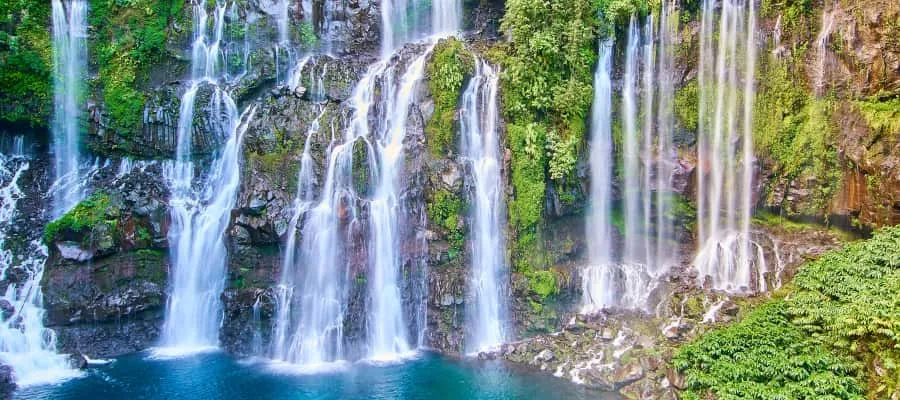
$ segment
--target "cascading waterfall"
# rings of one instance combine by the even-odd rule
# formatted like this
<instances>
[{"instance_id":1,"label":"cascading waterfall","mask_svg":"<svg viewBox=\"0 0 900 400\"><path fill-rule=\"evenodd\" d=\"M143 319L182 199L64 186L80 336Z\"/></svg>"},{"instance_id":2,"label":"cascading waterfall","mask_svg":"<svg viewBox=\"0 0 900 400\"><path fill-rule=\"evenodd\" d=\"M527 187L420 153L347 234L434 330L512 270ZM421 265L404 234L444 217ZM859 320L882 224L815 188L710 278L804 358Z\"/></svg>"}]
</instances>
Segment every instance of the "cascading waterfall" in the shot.
<instances>
[{"instance_id":1,"label":"cascading waterfall","mask_svg":"<svg viewBox=\"0 0 900 400\"><path fill-rule=\"evenodd\" d=\"M752 241L750 229L754 159L752 143L752 115L754 98L756 45L755 41L756 21L755 0L728 0L721 2L721 7L716 13L714 1L704 0L701 28L701 66L698 77L700 90L698 145L698 221L700 249L694 261L699 273L699 282L718 290L735 291L766 290L766 284L763 278L766 268L760 245ZM713 28L718 23L718 32Z\"/></svg>"},{"instance_id":2,"label":"cascading waterfall","mask_svg":"<svg viewBox=\"0 0 900 400\"><path fill-rule=\"evenodd\" d=\"M462 154L469 165L474 183L470 202L473 206L469 241L472 247L472 269L470 277L470 288L475 301L469 305L466 314L470 319L469 323L470 329L466 339L466 347L468 354L493 348L503 343L506 310L505 279L507 272L505 254L503 202L504 196L502 191L500 149L498 133L499 117L497 98L499 81L497 70L479 58L476 63L476 72L462 96L461 119Z\"/></svg>"},{"instance_id":3,"label":"cascading waterfall","mask_svg":"<svg viewBox=\"0 0 900 400\"><path fill-rule=\"evenodd\" d=\"M650 296L658 284L657 279L673 261L673 228L668 216L671 208L671 184L674 168L674 152L672 142L672 104L673 90L671 38L677 23L671 1L662 4L658 47L654 40L655 18L648 15L643 32L643 41L637 18L633 15L628 25L621 105L622 141L622 206L624 227L621 257L615 258L608 229L612 160L607 155L612 150L602 149L603 157L595 160L595 151L608 145L603 143L599 146L592 141L591 176L592 211L588 219L588 234L592 241L590 248L590 266L584 279L584 301L582 312L591 313L607 307L648 310ZM607 85L608 75L595 75L595 100L592 131L596 140L598 131L609 130L610 116L596 114L606 108L605 99L597 99L596 90ZM607 231L598 233L598 204L602 207ZM638 125L639 108L643 115L642 127ZM605 55L601 47L601 63ZM640 58L643 71L639 73ZM604 132L601 137L610 136Z\"/></svg>"},{"instance_id":4,"label":"cascading waterfall","mask_svg":"<svg viewBox=\"0 0 900 400\"><path fill-rule=\"evenodd\" d=\"M171 225L169 235L173 264L171 286L161 341L161 354L181 354L217 347L222 311L219 297L225 286L227 253L224 242L224 236L236 198L240 182L240 149L244 132L255 113L255 108L249 108L241 115L229 94L218 85L222 75L223 49L223 35L227 5L223 2L216 5L212 27L212 40L207 36L208 16L203 4L194 3L194 39L192 53L192 82L183 96L178 128L178 141L175 161L167 165L164 172L172 193L170 204ZM224 148L211 164L206 182L194 190L195 166L191 156L192 148L194 101L197 93L204 84L213 89L209 104L214 137L226 141Z\"/></svg>"},{"instance_id":5,"label":"cascading waterfall","mask_svg":"<svg viewBox=\"0 0 900 400\"><path fill-rule=\"evenodd\" d=\"M462 0L432 0L432 33L439 35L450 35L456 33L460 30L460 24L462 12Z\"/></svg>"},{"instance_id":6,"label":"cascading waterfall","mask_svg":"<svg viewBox=\"0 0 900 400\"><path fill-rule=\"evenodd\" d=\"M11 227L16 223L18 202L26 196L17 184L20 178L30 167L28 160L19 156L9 157L0 153L0 277L5 278L11 269L20 269L25 272L26 278L16 283L10 283L0 298L2 302L11 306L11 310L4 309L0 329L0 361L12 367L17 385L24 386L50 383L80 375L79 371L71 368L65 356L56 353L56 334L43 326L44 311L40 283L48 253L40 238L33 238L28 246L28 258L16 260L12 251L6 249L6 241Z\"/></svg>"},{"instance_id":7,"label":"cascading waterfall","mask_svg":"<svg viewBox=\"0 0 900 400\"><path fill-rule=\"evenodd\" d=\"M834 25L834 11L829 12L823 12L821 29L816 39L816 63L814 89L816 96L820 97L824 95L826 82L825 81L827 47Z\"/></svg>"},{"instance_id":8,"label":"cascading waterfall","mask_svg":"<svg viewBox=\"0 0 900 400\"><path fill-rule=\"evenodd\" d=\"M622 91L622 109L623 133L622 168L623 182L622 189L624 201L623 211L624 215L624 244L623 262L628 263L644 263L649 261L644 252L648 250L642 237L648 237L646 221L642 219L643 205L638 206L641 198L649 198L645 192L647 187L641 185L641 155L639 148L641 139L637 125L637 74L638 48L640 44L639 31L637 24L636 17L632 15L628 28L626 52L626 60Z\"/></svg>"},{"instance_id":9,"label":"cascading waterfall","mask_svg":"<svg viewBox=\"0 0 900 400\"><path fill-rule=\"evenodd\" d=\"M614 303L616 299L612 285L615 281L616 269L612 257L610 213L611 209L612 165L612 135L611 126L612 104L612 88L611 77L613 50L613 41L602 41L599 46L599 60L594 76L594 95L591 124L590 157L589 161L591 178L590 183L591 206L586 225L586 232L592 241L589 247L589 264L583 272L583 302L581 312L586 313L595 312Z\"/></svg>"},{"instance_id":10,"label":"cascading waterfall","mask_svg":"<svg viewBox=\"0 0 900 400\"><path fill-rule=\"evenodd\" d=\"M87 61L87 20L88 8L87 1L81 0L67 1L64 5L62 0L52 0L52 7L52 42L54 69L54 110L52 126L56 182L65 180L72 183L54 193L52 217L57 218L76 205L84 196L84 187L80 183L79 172L80 162L79 145L80 127L84 111L82 100Z\"/></svg>"},{"instance_id":11,"label":"cascading waterfall","mask_svg":"<svg viewBox=\"0 0 900 400\"><path fill-rule=\"evenodd\" d=\"M410 351L402 309L402 297L399 286L400 258L399 249L400 228L397 223L401 212L401 194L398 185L405 157L403 143L407 129L407 119L410 107L416 99L415 93L424 76L426 60L432 49L432 45L409 65L395 88L382 86L381 91L383 105L386 112L384 125L374 136L373 147L380 162L376 169L377 182L374 195L370 203L372 245L370 250L374 256L370 271L369 292L370 307L368 319L369 358L377 360L393 359ZM393 75L392 70L387 76Z\"/></svg>"}]
</instances>

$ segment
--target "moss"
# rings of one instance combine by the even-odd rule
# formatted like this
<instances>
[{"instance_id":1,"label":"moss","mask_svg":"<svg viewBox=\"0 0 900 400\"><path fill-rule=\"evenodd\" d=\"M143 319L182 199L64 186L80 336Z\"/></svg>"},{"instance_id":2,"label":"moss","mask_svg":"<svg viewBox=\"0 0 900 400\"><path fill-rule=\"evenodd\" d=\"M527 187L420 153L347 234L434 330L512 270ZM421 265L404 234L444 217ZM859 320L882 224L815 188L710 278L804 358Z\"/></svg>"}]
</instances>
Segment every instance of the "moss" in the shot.
<instances>
[{"instance_id":1,"label":"moss","mask_svg":"<svg viewBox=\"0 0 900 400\"><path fill-rule=\"evenodd\" d=\"M674 100L675 112L677 118L682 127L692 132L696 132L698 128L699 118L699 89L697 79L692 79L682 87L676 91Z\"/></svg>"},{"instance_id":2,"label":"moss","mask_svg":"<svg viewBox=\"0 0 900 400\"><path fill-rule=\"evenodd\" d=\"M464 203L461 198L446 190L438 190L431 193L427 199L427 212L429 220L439 226L446 232L448 241L450 245L449 254L450 259L453 260L457 258L462 254L465 236L464 230L460 227L460 216L465 212L464 207Z\"/></svg>"},{"instance_id":3,"label":"moss","mask_svg":"<svg viewBox=\"0 0 900 400\"><path fill-rule=\"evenodd\" d=\"M443 39L435 46L432 58L427 66L428 82L435 103L434 112L425 129L428 147L433 157L445 157L454 141L455 118L464 83L469 79L474 72L475 66L474 56L464 47L463 43L454 38Z\"/></svg>"},{"instance_id":4,"label":"moss","mask_svg":"<svg viewBox=\"0 0 900 400\"><path fill-rule=\"evenodd\" d=\"M106 224L111 230L116 228L118 222L115 218L118 214L118 210L112 204L110 197L104 193L98 192L78 204L70 211L55 221L51 222L45 227L44 236L44 243L50 244L62 238L65 231L78 234L88 230L93 230L102 224Z\"/></svg>"},{"instance_id":5,"label":"moss","mask_svg":"<svg viewBox=\"0 0 900 400\"><path fill-rule=\"evenodd\" d=\"M185 2L176 0L131 0L127 2L108 0L91 0L90 22L93 27L97 28L97 38L92 42L91 55L98 68L98 77L97 88L101 93L109 115L109 124L118 134L129 135L136 133L140 128L146 99L140 89L148 80L151 67L168 54L166 42L170 32L169 22L182 17Z\"/></svg>"},{"instance_id":6,"label":"moss","mask_svg":"<svg viewBox=\"0 0 900 400\"><path fill-rule=\"evenodd\" d=\"M530 291L538 296L542 302L549 297L558 293L557 278L552 270L536 270L534 271L529 271L526 275L528 279L529 287Z\"/></svg>"},{"instance_id":7,"label":"moss","mask_svg":"<svg viewBox=\"0 0 900 400\"><path fill-rule=\"evenodd\" d=\"M896 137L900 137L900 97L881 99L877 97L854 102L869 126L876 134Z\"/></svg>"},{"instance_id":8,"label":"moss","mask_svg":"<svg viewBox=\"0 0 900 400\"><path fill-rule=\"evenodd\" d=\"M263 149L259 149L249 152L247 155L248 162L253 166L253 170L265 175L270 178L274 185L284 187L290 193L296 193L298 186L298 176L296 172L285 173L285 171L294 171L297 167L297 156L302 153L302 147L303 143L289 138L284 130L275 128L274 133L275 138L273 146Z\"/></svg>"},{"instance_id":9,"label":"moss","mask_svg":"<svg viewBox=\"0 0 900 400\"><path fill-rule=\"evenodd\" d=\"M53 103L52 84L52 71L53 67L50 24L51 16L50 0L6 0L0 3L0 89L0 120L15 123L22 123L34 126L48 126Z\"/></svg>"},{"instance_id":10,"label":"moss","mask_svg":"<svg viewBox=\"0 0 900 400\"><path fill-rule=\"evenodd\" d=\"M774 60L765 65L759 78L760 88L755 107L754 139L759 154L765 155L773 165L776 179L785 185L795 180L815 180L813 187L813 200L806 210L800 212L814 214L823 209L839 185L838 161L834 135L837 129L831 119L834 102L830 98L818 99L812 96L807 89L797 84L801 75L790 67L798 64L801 56L796 55L792 62L786 63Z\"/></svg>"},{"instance_id":11,"label":"moss","mask_svg":"<svg viewBox=\"0 0 900 400\"><path fill-rule=\"evenodd\" d=\"M508 203L510 226L515 229L517 236L515 247L515 267L517 271L523 272L546 266L539 239L546 187L544 158L545 128L537 124L520 125L510 124L508 128L508 138L512 154L511 167L511 176L514 193L513 197Z\"/></svg>"}]
</instances>

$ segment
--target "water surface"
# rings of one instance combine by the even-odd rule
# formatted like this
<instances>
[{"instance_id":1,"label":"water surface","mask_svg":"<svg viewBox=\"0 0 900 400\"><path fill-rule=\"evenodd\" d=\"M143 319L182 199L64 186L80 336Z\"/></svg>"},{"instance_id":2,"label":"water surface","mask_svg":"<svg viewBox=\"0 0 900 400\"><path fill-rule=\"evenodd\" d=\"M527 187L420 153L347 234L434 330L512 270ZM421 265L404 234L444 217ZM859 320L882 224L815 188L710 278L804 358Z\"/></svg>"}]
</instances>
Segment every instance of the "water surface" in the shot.
<instances>
[{"instance_id":1,"label":"water surface","mask_svg":"<svg viewBox=\"0 0 900 400\"><path fill-rule=\"evenodd\" d=\"M513 369L496 362L461 361L430 354L426 354L405 362L391 365L377 365L362 363L349 364L339 370L315 374L306 374L281 368L273 368L271 364L236 360L222 353L208 353L185 358L164 360L151 358L146 352L120 358L109 364L91 368L83 378L74 379L57 385L26 388L15 393L15 399L205 399L295 399L299 400L362 399L420 399L424 400L461 399L493 400L510 399L589 399L612 400L620 397L587 389L556 378Z\"/></svg>"}]
</instances>

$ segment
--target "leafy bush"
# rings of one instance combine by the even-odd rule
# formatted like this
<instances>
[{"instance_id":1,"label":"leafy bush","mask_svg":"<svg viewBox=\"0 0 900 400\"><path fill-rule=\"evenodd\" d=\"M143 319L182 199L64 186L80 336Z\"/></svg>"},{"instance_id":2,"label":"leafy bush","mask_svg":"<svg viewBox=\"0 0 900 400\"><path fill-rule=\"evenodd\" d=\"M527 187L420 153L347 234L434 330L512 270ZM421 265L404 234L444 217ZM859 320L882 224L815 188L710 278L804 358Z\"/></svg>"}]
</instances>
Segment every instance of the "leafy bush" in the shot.
<instances>
[{"instance_id":1,"label":"leafy bush","mask_svg":"<svg viewBox=\"0 0 900 400\"><path fill-rule=\"evenodd\" d=\"M900 257L900 225L880 231L870 240L849 245L844 249L831 252L804 267L795 278L783 300L775 300L758 308L739 323L708 333L694 343L680 348L673 361L676 368L685 374L689 392L684 397L698 399L710 393L721 399L756 398L800 399L882 399L900 396L900 371L897 366L900 355Z\"/></svg>"},{"instance_id":2,"label":"leafy bush","mask_svg":"<svg viewBox=\"0 0 900 400\"><path fill-rule=\"evenodd\" d=\"M887 99L869 99L855 102L870 128L876 131L876 133L900 137L900 96Z\"/></svg>"},{"instance_id":3,"label":"leafy bush","mask_svg":"<svg viewBox=\"0 0 900 400\"><path fill-rule=\"evenodd\" d=\"M775 301L760 307L740 322L728 327L711 332L696 342L680 348L674 360L675 367L685 373L685 381L689 391L681 398L688 399L707 399L706 393L711 393L719 400L738 399L861 399L863 391L856 378L858 367L851 359L834 354L812 339L801 329L790 323L786 303L782 301Z\"/></svg>"},{"instance_id":4,"label":"leafy bush","mask_svg":"<svg viewBox=\"0 0 900 400\"><path fill-rule=\"evenodd\" d=\"M463 200L446 190L438 190L430 194L427 203L427 212L429 220L435 223L446 231L448 240L450 244L449 255L451 259L455 259L462 254L462 250L465 235L460 225L460 216L465 212Z\"/></svg>"}]
</instances>

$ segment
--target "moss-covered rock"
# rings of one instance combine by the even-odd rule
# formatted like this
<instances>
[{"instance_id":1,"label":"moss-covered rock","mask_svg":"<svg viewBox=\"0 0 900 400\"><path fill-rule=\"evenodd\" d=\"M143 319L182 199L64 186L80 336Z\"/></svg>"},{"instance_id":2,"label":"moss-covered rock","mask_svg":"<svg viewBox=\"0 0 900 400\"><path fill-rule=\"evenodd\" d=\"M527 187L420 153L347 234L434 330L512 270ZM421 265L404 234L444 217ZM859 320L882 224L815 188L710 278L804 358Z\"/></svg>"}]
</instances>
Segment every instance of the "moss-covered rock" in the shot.
<instances>
[{"instance_id":1,"label":"moss-covered rock","mask_svg":"<svg viewBox=\"0 0 900 400\"><path fill-rule=\"evenodd\" d=\"M475 70L475 59L472 53L466 49L463 43L457 39L452 37L440 40L435 47L426 69L428 82L434 102L434 112L426 127L426 139L429 150L433 157L441 157L455 150L458 128L457 123L458 103L465 84L471 77Z\"/></svg>"}]
</instances>

